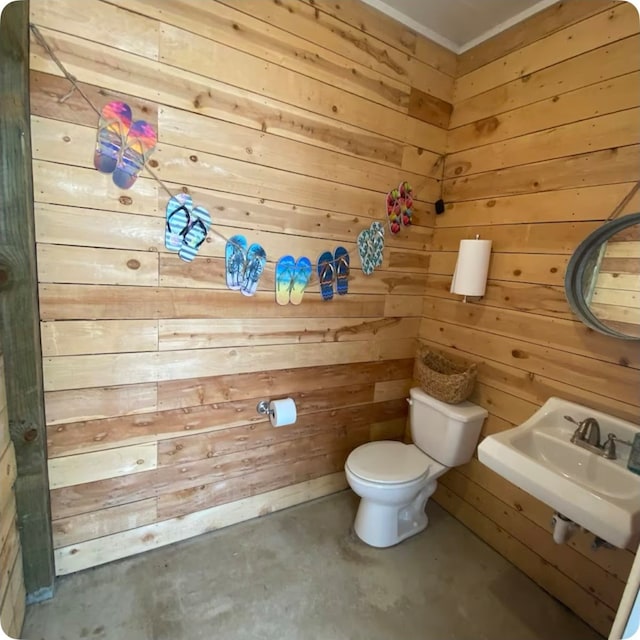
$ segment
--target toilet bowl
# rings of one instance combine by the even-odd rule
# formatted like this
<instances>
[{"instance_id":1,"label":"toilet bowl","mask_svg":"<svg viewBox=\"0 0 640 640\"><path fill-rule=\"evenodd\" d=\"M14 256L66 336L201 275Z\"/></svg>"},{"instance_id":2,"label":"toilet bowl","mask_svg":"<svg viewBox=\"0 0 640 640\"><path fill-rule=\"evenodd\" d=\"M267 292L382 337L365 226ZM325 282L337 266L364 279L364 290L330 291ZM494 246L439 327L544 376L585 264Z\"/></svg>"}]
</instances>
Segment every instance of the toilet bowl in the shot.
<instances>
[{"instance_id":1,"label":"toilet bowl","mask_svg":"<svg viewBox=\"0 0 640 640\"><path fill-rule=\"evenodd\" d=\"M410 426L415 445L394 441L378 441L365 444L352 451L345 464L345 474L351 489L361 498L354 524L354 530L360 539L373 547L389 547L427 528L428 520L425 510L428 499L436 489L438 478L450 468L466 462L470 459L476 446L482 424L487 414L485 409L467 402L456 405L448 405L429 396L419 389L411 389Z\"/></svg>"},{"instance_id":2,"label":"toilet bowl","mask_svg":"<svg viewBox=\"0 0 640 640\"><path fill-rule=\"evenodd\" d=\"M394 545L426 528L428 521L425 511L426 502L436 489L436 479L446 471L446 467L430 458L415 446L393 441L380 441L366 444L353 451L348 458L345 467L346 477L351 488L361 499L354 525L354 530L360 539L373 547L386 547Z\"/></svg>"}]
</instances>

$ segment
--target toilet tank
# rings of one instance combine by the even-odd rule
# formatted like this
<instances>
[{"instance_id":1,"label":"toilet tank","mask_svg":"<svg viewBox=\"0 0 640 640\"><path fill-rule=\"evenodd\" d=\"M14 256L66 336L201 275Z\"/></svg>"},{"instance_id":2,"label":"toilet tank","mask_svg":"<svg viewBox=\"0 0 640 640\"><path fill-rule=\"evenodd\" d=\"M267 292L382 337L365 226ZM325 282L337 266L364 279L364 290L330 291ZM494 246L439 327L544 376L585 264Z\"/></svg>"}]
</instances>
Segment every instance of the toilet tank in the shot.
<instances>
[{"instance_id":1,"label":"toilet tank","mask_svg":"<svg viewBox=\"0 0 640 640\"><path fill-rule=\"evenodd\" d=\"M411 388L410 393L410 428L414 444L425 453L447 467L452 467L466 463L470 460L477 444L483 422L488 413L484 408L469 402L464 402L454 405L442 402L430 396L419 388Z\"/></svg>"}]
</instances>

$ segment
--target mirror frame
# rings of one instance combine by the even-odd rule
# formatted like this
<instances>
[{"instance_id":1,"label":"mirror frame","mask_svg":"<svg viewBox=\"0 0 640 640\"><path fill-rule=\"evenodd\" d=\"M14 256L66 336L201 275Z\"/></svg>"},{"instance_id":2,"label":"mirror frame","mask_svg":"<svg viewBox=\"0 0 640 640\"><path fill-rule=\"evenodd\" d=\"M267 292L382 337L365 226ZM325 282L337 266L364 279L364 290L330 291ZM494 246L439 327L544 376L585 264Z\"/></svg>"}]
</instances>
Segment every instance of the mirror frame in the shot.
<instances>
[{"instance_id":1,"label":"mirror frame","mask_svg":"<svg viewBox=\"0 0 640 640\"><path fill-rule=\"evenodd\" d=\"M636 224L640 224L640 213L632 213L605 223L581 242L574 252L568 264L565 276L565 293L572 311L589 327L606 335L626 340L639 341L640 337L631 336L615 330L602 323L592 312L586 302L582 292L582 284L585 271L590 265L590 257L594 251L620 231Z\"/></svg>"}]
</instances>

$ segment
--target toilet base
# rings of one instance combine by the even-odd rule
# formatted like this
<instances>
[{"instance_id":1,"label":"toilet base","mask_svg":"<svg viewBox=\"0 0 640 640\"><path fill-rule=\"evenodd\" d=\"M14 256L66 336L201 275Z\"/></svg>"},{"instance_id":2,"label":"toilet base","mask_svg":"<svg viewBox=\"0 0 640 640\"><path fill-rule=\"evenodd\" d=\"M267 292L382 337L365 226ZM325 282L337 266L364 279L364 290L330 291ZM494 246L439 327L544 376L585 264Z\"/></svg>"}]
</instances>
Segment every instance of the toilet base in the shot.
<instances>
[{"instance_id":1,"label":"toilet base","mask_svg":"<svg viewBox=\"0 0 640 640\"><path fill-rule=\"evenodd\" d=\"M381 548L392 546L424 530L428 524L428 518L425 512L426 502L436 489L437 482L432 479L409 504L398 506L387 505L374 502L366 498L361 498L354 524L354 529L357 535L362 541L371 546Z\"/></svg>"}]
</instances>

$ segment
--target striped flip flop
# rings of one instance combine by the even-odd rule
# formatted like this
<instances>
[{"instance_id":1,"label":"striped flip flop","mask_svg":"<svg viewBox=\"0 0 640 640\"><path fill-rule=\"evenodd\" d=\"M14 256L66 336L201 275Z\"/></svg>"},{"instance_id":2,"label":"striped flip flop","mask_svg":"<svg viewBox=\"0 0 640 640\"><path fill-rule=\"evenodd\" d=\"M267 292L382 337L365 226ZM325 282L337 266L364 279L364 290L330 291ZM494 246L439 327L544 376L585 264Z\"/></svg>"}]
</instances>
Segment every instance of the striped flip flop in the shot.
<instances>
[{"instance_id":1,"label":"striped flip flop","mask_svg":"<svg viewBox=\"0 0 640 640\"><path fill-rule=\"evenodd\" d=\"M193 209L191 218L191 222L184 235L184 239L179 251L179 257L186 262L192 262L196 255L200 247L206 239L208 231L212 222L211 217L207 210L202 207L198 206Z\"/></svg>"},{"instance_id":2,"label":"striped flip flop","mask_svg":"<svg viewBox=\"0 0 640 640\"><path fill-rule=\"evenodd\" d=\"M241 235L233 235L227 242L225 248L225 263L226 283L228 288L232 290L240 290L242 285L246 261L247 241L245 237Z\"/></svg>"},{"instance_id":3,"label":"striped flip flop","mask_svg":"<svg viewBox=\"0 0 640 640\"><path fill-rule=\"evenodd\" d=\"M175 252L179 252L183 242L184 235L189 225L193 208L192 199L189 194L179 193L170 198L167 204L166 211L165 246L169 251Z\"/></svg>"}]
</instances>

